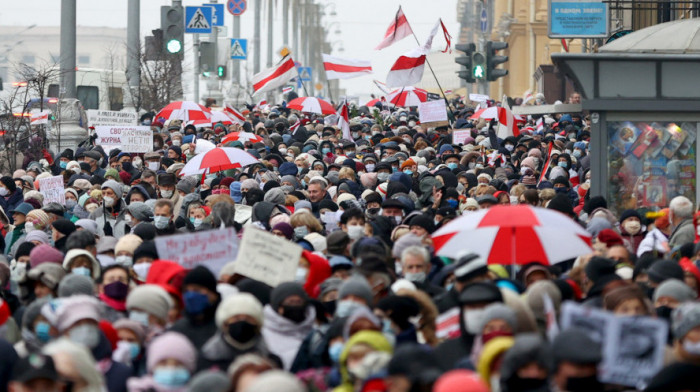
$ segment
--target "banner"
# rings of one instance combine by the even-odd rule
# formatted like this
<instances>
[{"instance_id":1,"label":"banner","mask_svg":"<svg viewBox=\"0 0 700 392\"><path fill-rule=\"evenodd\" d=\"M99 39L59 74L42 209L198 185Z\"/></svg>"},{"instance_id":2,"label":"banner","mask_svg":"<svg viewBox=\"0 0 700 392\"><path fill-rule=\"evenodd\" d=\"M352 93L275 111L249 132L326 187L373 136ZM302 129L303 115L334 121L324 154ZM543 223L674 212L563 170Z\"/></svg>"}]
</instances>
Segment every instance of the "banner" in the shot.
<instances>
[{"instance_id":1,"label":"banner","mask_svg":"<svg viewBox=\"0 0 700 392\"><path fill-rule=\"evenodd\" d=\"M118 148L123 152L134 153L144 153L153 151L153 133L149 126L98 126L94 128L98 137L95 142L103 147L104 151L108 153L111 149Z\"/></svg>"},{"instance_id":2,"label":"banner","mask_svg":"<svg viewBox=\"0 0 700 392\"><path fill-rule=\"evenodd\" d=\"M466 139L466 138L471 136L471 130L469 129L464 129L462 130L454 130L452 133L452 144L461 145L463 145Z\"/></svg>"},{"instance_id":3,"label":"banner","mask_svg":"<svg viewBox=\"0 0 700 392\"><path fill-rule=\"evenodd\" d=\"M239 274L275 287L281 283L294 280L296 272L302 251L301 247L285 239L253 227L247 227L243 235L235 265L234 271Z\"/></svg>"},{"instance_id":4,"label":"banner","mask_svg":"<svg viewBox=\"0 0 700 392\"><path fill-rule=\"evenodd\" d=\"M55 202L65 206L65 194L63 176L59 175L45 178L39 180L39 192L43 195L44 199L43 204L47 205L48 203Z\"/></svg>"},{"instance_id":5,"label":"banner","mask_svg":"<svg viewBox=\"0 0 700 392\"><path fill-rule=\"evenodd\" d=\"M221 229L169 236L159 236L154 239L158 253L160 259L174 261L188 270L200 265L206 266L216 277L224 265L235 260L238 250L238 239L235 229L231 228Z\"/></svg>"},{"instance_id":6,"label":"banner","mask_svg":"<svg viewBox=\"0 0 700 392\"><path fill-rule=\"evenodd\" d=\"M446 125L448 124L448 118L446 105L444 100L437 100L435 101L421 102L419 106L419 119L422 125L428 124L433 126Z\"/></svg>"},{"instance_id":7,"label":"banner","mask_svg":"<svg viewBox=\"0 0 700 392\"><path fill-rule=\"evenodd\" d=\"M88 125L93 127L109 125L116 126L133 126L137 125L138 115L135 111L119 111L97 110L91 110L87 110Z\"/></svg>"}]
</instances>

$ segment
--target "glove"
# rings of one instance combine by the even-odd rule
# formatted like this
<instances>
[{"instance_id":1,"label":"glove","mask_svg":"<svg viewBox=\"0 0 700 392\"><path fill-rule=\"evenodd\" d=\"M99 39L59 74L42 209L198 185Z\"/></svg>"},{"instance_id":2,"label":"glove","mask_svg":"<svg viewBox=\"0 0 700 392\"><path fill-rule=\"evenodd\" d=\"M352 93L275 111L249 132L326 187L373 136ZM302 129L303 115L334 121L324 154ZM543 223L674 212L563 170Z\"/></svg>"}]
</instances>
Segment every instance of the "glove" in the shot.
<instances>
[{"instance_id":1,"label":"glove","mask_svg":"<svg viewBox=\"0 0 700 392\"><path fill-rule=\"evenodd\" d=\"M105 222L103 230L105 234L105 236L113 236L113 230L111 225L107 219L105 217Z\"/></svg>"}]
</instances>

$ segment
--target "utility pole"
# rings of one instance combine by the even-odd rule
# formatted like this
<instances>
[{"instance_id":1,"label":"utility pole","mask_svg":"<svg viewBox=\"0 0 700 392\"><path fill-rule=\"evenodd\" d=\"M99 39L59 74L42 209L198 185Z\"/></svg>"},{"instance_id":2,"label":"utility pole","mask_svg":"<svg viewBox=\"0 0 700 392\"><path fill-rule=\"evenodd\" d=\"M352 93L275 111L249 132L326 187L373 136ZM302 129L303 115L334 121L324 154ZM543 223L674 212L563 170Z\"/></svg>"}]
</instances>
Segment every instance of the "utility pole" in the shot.
<instances>
[{"instance_id":1,"label":"utility pole","mask_svg":"<svg viewBox=\"0 0 700 392\"><path fill-rule=\"evenodd\" d=\"M283 16L283 44L285 45L289 45L289 6L290 0L286 0L288 1L283 1L283 12L282 10Z\"/></svg>"},{"instance_id":2,"label":"utility pole","mask_svg":"<svg viewBox=\"0 0 700 392\"><path fill-rule=\"evenodd\" d=\"M79 126L80 114L80 103L77 98L76 77L76 0L61 0L60 52L60 74L59 79L60 89L59 94L61 98L60 105L58 130L48 135L50 146L55 151L60 151L69 146L73 148L88 136L86 129Z\"/></svg>"},{"instance_id":3,"label":"utility pole","mask_svg":"<svg viewBox=\"0 0 700 392\"><path fill-rule=\"evenodd\" d=\"M274 0L268 0L267 4L268 8L267 25L267 61L266 65L269 69L273 64L273 36Z\"/></svg>"},{"instance_id":4,"label":"utility pole","mask_svg":"<svg viewBox=\"0 0 700 392\"><path fill-rule=\"evenodd\" d=\"M299 45L299 37L300 25L299 20L300 14L299 16L301 5L299 0L294 0L294 6L292 9L292 18L293 40L292 51L294 58L298 58L301 59L302 54ZM293 1L289 0L287 1Z\"/></svg>"},{"instance_id":5,"label":"utility pole","mask_svg":"<svg viewBox=\"0 0 700 392\"><path fill-rule=\"evenodd\" d=\"M212 32L210 36L210 42L213 43L214 59L215 60L214 69L210 73L207 79L207 88L209 91L209 98L215 99L218 105L222 104L224 98L222 93L219 88L220 84L215 72L218 66L223 64L219 64L218 49L218 26L212 26ZM219 0L211 0L211 3L216 4Z\"/></svg>"},{"instance_id":6,"label":"utility pole","mask_svg":"<svg viewBox=\"0 0 700 392\"><path fill-rule=\"evenodd\" d=\"M234 59L232 62L232 81L234 81L240 85L242 85L240 75L240 60ZM240 39L241 32L240 23L240 15L233 15L233 38Z\"/></svg>"},{"instance_id":7,"label":"utility pole","mask_svg":"<svg viewBox=\"0 0 700 392\"><path fill-rule=\"evenodd\" d=\"M193 57L194 79L193 87L194 91L194 102L199 104L199 82L200 70L199 47L199 34L193 34Z\"/></svg>"},{"instance_id":8,"label":"utility pole","mask_svg":"<svg viewBox=\"0 0 700 392\"><path fill-rule=\"evenodd\" d=\"M127 83L128 81L127 91L124 109L135 110L137 105L136 99L140 88L140 0L128 0L127 30Z\"/></svg>"},{"instance_id":9,"label":"utility pole","mask_svg":"<svg viewBox=\"0 0 700 392\"><path fill-rule=\"evenodd\" d=\"M262 0L255 0L254 33L254 37L253 41L254 45L254 74L260 73L261 47L261 24Z\"/></svg>"}]
</instances>

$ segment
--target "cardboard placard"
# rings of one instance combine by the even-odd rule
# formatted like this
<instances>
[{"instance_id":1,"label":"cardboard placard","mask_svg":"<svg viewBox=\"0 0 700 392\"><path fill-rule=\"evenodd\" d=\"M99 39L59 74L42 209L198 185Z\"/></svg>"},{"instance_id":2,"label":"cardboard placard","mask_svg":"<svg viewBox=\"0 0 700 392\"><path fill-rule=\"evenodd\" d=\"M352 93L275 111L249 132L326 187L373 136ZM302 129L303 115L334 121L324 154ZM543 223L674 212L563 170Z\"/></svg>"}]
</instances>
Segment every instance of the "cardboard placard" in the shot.
<instances>
[{"instance_id":1,"label":"cardboard placard","mask_svg":"<svg viewBox=\"0 0 700 392\"><path fill-rule=\"evenodd\" d=\"M134 111L119 111L97 110L91 110L87 110L88 125L93 127L102 126L137 126L138 114Z\"/></svg>"},{"instance_id":2,"label":"cardboard placard","mask_svg":"<svg viewBox=\"0 0 700 392\"><path fill-rule=\"evenodd\" d=\"M47 205L48 203L55 202L65 206L65 193L63 176L59 175L45 178L39 180L39 184L40 192L44 198L43 204Z\"/></svg>"},{"instance_id":3,"label":"cardboard placard","mask_svg":"<svg viewBox=\"0 0 700 392\"><path fill-rule=\"evenodd\" d=\"M485 102L489 100L490 98L488 95L472 93L470 93L469 96L469 100L473 102Z\"/></svg>"},{"instance_id":4,"label":"cardboard placard","mask_svg":"<svg viewBox=\"0 0 700 392\"><path fill-rule=\"evenodd\" d=\"M300 246L285 239L249 225L245 231L242 237L237 259L235 264L234 271L239 274L275 287L281 283L294 280L302 250Z\"/></svg>"},{"instance_id":5,"label":"cardboard placard","mask_svg":"<svg viewBox=\"0 0 700 392\"><path fill-rule=\"evenodd\" d=\"M452 133L452 143L455 144L459 145L463 145L466 138L471 136L471 130L469 129L465 129L463 130L454 130Z\"/></svg>"},{"instance_id":6,"label":"cardboard placard","mask_svg":"<svg viewBox=\"0 0 700 392\"><path fill-rule=\"evenodd\" d=\"M153 151L153 133L149 127L145 126L98 126L94 128L98 137L95 143L101 146L108 153L111 149L118 148L123 152L134 153L144 153Z\"/></svg>"},{"instance_id":7,"label":"cardboard placard","mask_svg":"<svg viewBox=\"0 0 700 392\"><path fill-rule=\"evenodd\" d=\"M239 244L235 229L231 228L226 228L169 236L158 236L155 240L158 253L160 259L174 261L187 269L191 269L199 265L207 267L216 277L224 265L235 260L238 252Z\"/></svg>"},{"instance_id":8,"label":"cardboard placard","mask_svg":"<svg viewBox=\"0 0 700 392\"><path fill-rule=\"evenodd\" d=\"M435 126L449 125L446 105L444 100L436 100L434 101L422 102L419 106L419 119L422 125Z\"/></svg>"}]
</instances>

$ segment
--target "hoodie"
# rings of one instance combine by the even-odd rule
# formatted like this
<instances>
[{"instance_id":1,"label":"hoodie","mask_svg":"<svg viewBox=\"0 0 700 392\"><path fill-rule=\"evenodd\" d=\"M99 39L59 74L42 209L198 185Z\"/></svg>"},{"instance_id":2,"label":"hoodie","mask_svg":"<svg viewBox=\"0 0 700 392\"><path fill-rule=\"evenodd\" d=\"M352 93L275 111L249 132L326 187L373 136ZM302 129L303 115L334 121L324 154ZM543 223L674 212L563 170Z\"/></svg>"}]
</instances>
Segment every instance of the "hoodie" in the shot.
<instances>
[{"instance_id":1,"label":"hoodie","mask_svg":"<svg viewBox=\"0 0 700 392\"><path fill-rule=\"evenodd\" d=\"M332 272L328 260L314 253L304 250L303 249L302 255L309 263L309 270L308 275L303 287L305 291L310 298L316 298L318 295L320 284L330 277Z\"/></svg>"},{"instance_id":2,"label":"hoodie","mask_svg":"<svg viewBox=\"0 0 700 392\"><path fill-rule=\"evenodd\" d=\"M269 347L271 353L277 355L282 361L285 370L289 370L303 341L313 328L316 316L315 308L311 305L307 305L305 318L301 323L296 323L286 318L281 315L269 305L266 305L264 309L264 322L262 330L262 334Z\"/></svg>"},{"instance_id":3,"label":"hoodie","mask_svg":"<svg viewBox=\"0 0 700 392\"><path fill-rule=\"evenodd\" d=\"M347 360L351 350L355 345L363 344L371 347L376 351L384 352L392 354L393 350L392 346L382 333L375 331L367 330L363 330L356 333L345 343L344 348L341 354L339 363L342 380L341 385L334 389L333 392L350 392L354 391L352 379L347 367Z\"/></svg>"}]
</instances>

